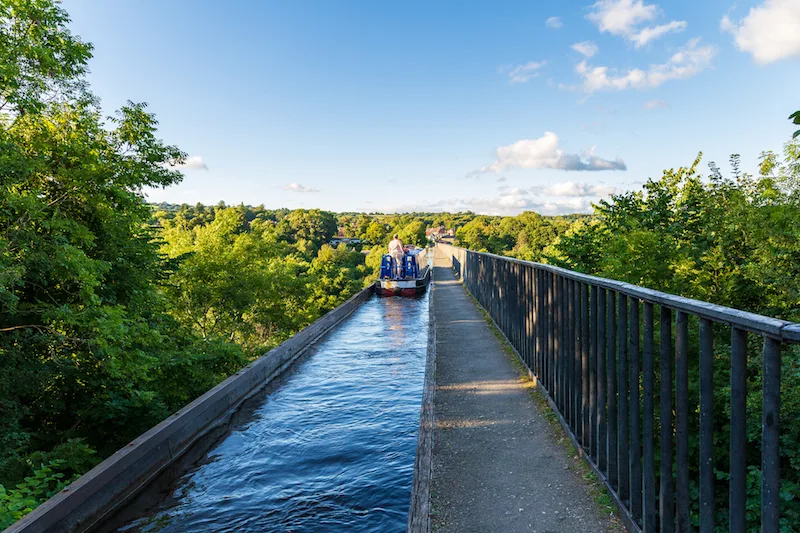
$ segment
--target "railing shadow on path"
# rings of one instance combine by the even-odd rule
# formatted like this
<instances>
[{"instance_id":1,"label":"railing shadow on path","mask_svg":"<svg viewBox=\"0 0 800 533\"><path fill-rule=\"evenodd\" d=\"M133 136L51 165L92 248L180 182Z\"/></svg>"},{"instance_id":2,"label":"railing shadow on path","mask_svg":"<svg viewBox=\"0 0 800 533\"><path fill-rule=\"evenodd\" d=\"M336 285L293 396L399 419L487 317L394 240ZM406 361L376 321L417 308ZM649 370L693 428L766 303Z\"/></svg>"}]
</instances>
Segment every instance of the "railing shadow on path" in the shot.
<instances>
[{"instance_id":1,"label":"railing shadow on path","mask_svg":"<svg viewBox=\"0 0 800 533\"><path fill-rule=\"evenodd\" d=\"M442 533L528 531L581 533L618 532L621 526L598 505L581 468L576 468L572 453L562 447L563 435L552 427L551 422L537 406L531 393L534 381L522 379L509 356L508 348L454 275L449 263L436 254L436 281L433 296L437 332L435 453L433 462L432 519L434 530Z\"/></svg>"}]
</instances>

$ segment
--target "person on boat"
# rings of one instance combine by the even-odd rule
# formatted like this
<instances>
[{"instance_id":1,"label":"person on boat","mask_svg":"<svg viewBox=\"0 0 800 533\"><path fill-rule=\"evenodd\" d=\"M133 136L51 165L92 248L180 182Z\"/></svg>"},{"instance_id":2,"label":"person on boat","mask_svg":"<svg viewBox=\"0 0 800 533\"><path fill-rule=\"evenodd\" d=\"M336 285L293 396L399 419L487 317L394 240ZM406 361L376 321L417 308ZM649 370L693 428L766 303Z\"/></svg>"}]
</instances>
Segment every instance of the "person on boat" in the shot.
<instances>
[{"instance_id":1,"label":"person on boat","mask_svg":"<svg viewBox=\"0 0 800 533\"><path fill-rule=\"evenodd\" d=\"M394 234L393 239L389 244L388 249L390 254L393 258L395 262L396 275L400 276L399 275L402 269L403 259L405 255L404 246L400 239L398 234Z\"/></svg>"}]
</instances>

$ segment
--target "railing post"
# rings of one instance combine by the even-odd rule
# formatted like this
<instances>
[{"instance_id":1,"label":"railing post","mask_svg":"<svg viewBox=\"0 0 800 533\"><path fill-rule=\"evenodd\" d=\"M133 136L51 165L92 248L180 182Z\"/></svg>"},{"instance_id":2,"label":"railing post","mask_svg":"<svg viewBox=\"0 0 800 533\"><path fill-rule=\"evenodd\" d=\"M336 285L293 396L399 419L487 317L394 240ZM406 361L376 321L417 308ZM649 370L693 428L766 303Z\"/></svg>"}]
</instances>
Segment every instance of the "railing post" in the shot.
<instances>
[{"instance_id":1,"label":"railing post","mask_svg":"<svg viewBox=\"0 0 800 533\"><path fill-rule=\"evenodd\" d=\"M544 272L544 277L547 284L547 376L550 383L550 395L554 401L561 400L555 390L556 378L556 357L555 353L558 346L555 333L556 322L555 295L555 276L549 272Z\"/></svg>"},{"instance_id":2,"label":"railing post","mask_svg":"<svg viewBox=\"0 0 800 533\"><path fill-rule=\"evenodd\" d=\"M688 533L690 529L689 474L688 458L689 454L688 433L688 418L689 414L688 397L688 316L683 311L678 311L676 315L676 336L675 343L676 365L676 423L677 457L677 531Z\"/></svg>"},{"instance_id":3,"label":"railing post","mask_svg":"<svg viewBox=\"0 0 800 533\"><path fill-rule=\"evenodd\" d=\"M746 449L747 445L746 422L746 410L747 332L734 326L731 331L731 403L730 426L730 466L729 511L730 529L731 533L746 533Z\"/></svg>"},{"instance_id":4,"label":"railing post","mask_svg":"<svg viewBox=\"0 0 800 533\"><path fill-rule=\"evenodd\" d=\"M699 497L700 501L700 533L714 533L714 486L715 480L714 469L713 424L713 395L714 391L713 366L713 333L711 320L701 318L699 326L700 358L700 489Z\"/></svg>"},{"instance_id":5,"label":"railing post","mask_svg":"<svg viewBox=\"0 0 800 533\"><path fill-rule=\"evenodd\" d=\"M566 381L568 384L567 399L570 424L574 433L579 437L579 419L577 415L577 403L579 379L577 379L577 366L576 361L579 343L579 336L580 330L577 326L576 316L578 315L577 305L578 301L575 296L576 292L576 285L574 281L569 279L565 279L565 283L567 288L568 312L566 333L567 337L566 367L567 371Z\"/></svg>"},{"instance_id":6,"label":"railing post","mask_svg":"<svg viewBox=\"0 0 800 533\"><path fill-rule=\"evenodd\" d=\"M536 362L536 373L538 379L546 388L547 384L544 377L542 358L543 338L543 318L544 314L543 307L543 286L541 273L538 268L533 267L534 280L536 291L534 302L534 329L536 333L536 337L534 345Z\"/></svg>"},{"instance_id":7,"label":"railing post","mask_svg":"<svg viewBox=\"0 0 800 533\"><path fill-rule=\"evenodd\" d=\"M642 478L641 463L640 388L639 384L640 374L640 364L639 341L640 334L639 313L639 301L634 298L629 298L629 350L630 374L630 401L629 405L630 421L629 427L630 433L630 507L634 520L641 522L642 512Z\"/></svg>"},{"instance_id":8,"label":"railing post","mask_svg":"<svg viewBox=\"0 0 800 533\"><path fill-rule=\"evenodd\" d=\"M662 306L660 314L660 416L661 420L660 445L661 450L660 457L661 462L660 481L660 505L661 533L674 533L673 453L672 392L672 356L671 309Z\"/></svg>"},{"instance_id":9,"label":"railing post","mask_svg":"<svg viewBox=\"0 0 800 533\"><path fill-rule=\"evenodd\" d=\"M618 493L622 501L627 503L629 496L629 430L628 393L628 373L627 348L628 341L627 328L628 324L627 313L627 297L623 294L619 294L618 299L617 338L618 360L617 364L618 370L618 452L619 486Z\"/></svg>"},{"instance_id":10,"label":"railing post","mask_svg":"<svg viewBox=\"0 0 800 533\"><path fill-rule=\"evenodd\" d=\"M762 533L778 533L780 525L780 476L779 423L780 401L781 361L781 346L778 340L765 336L763 351L763 393L762 416L762 494L761 505Z\"/></svg>"},{"instance_id":11,"label":"railing post","mask_svg":"<svg viewBox=\"0 0 800 533\"><path fill-rule=\"evenodd\" d=\"M520 333L520 340L522 347L521 355L528 369L532 372L534 367L530 355L529 346L530 346L532 318L529 303L533 293L533 286L530 284L528 274L530 268L526 265L519 267L522 291L519 297L520 301L519 307L522 318Z\"/></svg>"},{"instance_id":12,"label":"railing post","mask_svg":"<svg viewBox=\"0 0 800 533\"><path fill-rule=\"evenodd\" d=\"M593 460L598 463L598 368L597 352L598 348L598 319L597 315L598 309L598 288L592 284L590 291L590 308L589 312L590 318L589 324L590 344L590 404L589 408L590 444L590 454Z\"/></svg>"},{"instance_id":13,"label":"railing post","mask_svg":"<svg viewBox=\"0 0 800 533\"><path fill-rule=\"evenodd\" d=\"M531 298L531 313L533 313L533 344L532 342L534 366L533 373L536 374L536 382L543 383L541 359L539 356L540 350L540 343L542 339L540 328L540 322L542 318L540 303L542 291L542 285L539 281L539 270L535 267L531 267L531 276L533 279L533 298Z\"/></svg>"},{"instance_id":14,"label":"railing post","mask_svg":"<svg viewBox=\"0 0 800 533\"><path fill-rule=\"evenodd\" d=\"M569 319L572 303L569 297L569 281L562 277L558 276L560 289L559 299L561 303L561 314L559 328L561 344L561 349L559 355L559 366L561 377L561 409L565 416L568 424L572 427L572 412L570 402L571 379L570 376L569 352L571 344L569 337Z\"/></svg>"},{"instance_id":15,"label":"railing post","mask_svg":"<svg viewBox=\"0 0 800 533\"><path fill-rule=\"evenodd\" d=\"M597 368L598 398L598 465L601 471L608 472L607 462L608 452L607 427L607 415L606 370L607 366L606 359L606 289L598 288L598 302L597 309L598 313L597 340L597 357L598 361Z\"/></svg>"},{"instance_id":16,"label":"railing post","mask_svg":"<svg viewBox=\"0 0 800 533\"><path fill-rule=\"evenodd\" d=\"M644 533L656 533L657 529L656 514L656 501L658 497L655 486L655 456L654 435L655 431L654 382L654 308L652 303L645 301L643 315L643 408L644 412L643 427L643 454L644 458L643 495L643 515Z\"/></svg>"},{"instance_id":17,"label":"railing post","mask_svg":"<svg viewBox=\"0 0 800 533\"><path fill-rule=\"evenodd\" d=\"M581 406L582 412L582 443L585 448L590 448L590 442L592 435L591 427L589 422L590 418L590 367L589 358L590 344L589 305L589 288L585 283L581 283L581 336L582 398Z\"/></svg>"},{"instance_id":18,"label":"railing post","mask_svg":"<svg viewBox=\"0 0 800 533\"><path fill-rule=\"evenodd\" d=\"M608 420L608 478L613 488L618 491L618 477L617 422L617 391L616 386L617 380L616 357L616 295L613 291L608 291L607 298L607 318L606 351L608 363L607 370Z\"/></svg>"},{"instance_id":19,"label":"railing post","mask_svg":"<svg viewBox=\"0 0 800 533\"><path fill-rule=\"evenodd\" d=\"M559 349L557 353L556 370L556 388L558 396L558 404L566 421L569 422L569 413L566 395L567 386L566 381L565 360L564 354L565 346L564 325L566 312L565 308L566 300L564 297L564 279L554 274L558 291L559 305L557 315L559 325L558 328Z\"/></svg>"}]
</instances>

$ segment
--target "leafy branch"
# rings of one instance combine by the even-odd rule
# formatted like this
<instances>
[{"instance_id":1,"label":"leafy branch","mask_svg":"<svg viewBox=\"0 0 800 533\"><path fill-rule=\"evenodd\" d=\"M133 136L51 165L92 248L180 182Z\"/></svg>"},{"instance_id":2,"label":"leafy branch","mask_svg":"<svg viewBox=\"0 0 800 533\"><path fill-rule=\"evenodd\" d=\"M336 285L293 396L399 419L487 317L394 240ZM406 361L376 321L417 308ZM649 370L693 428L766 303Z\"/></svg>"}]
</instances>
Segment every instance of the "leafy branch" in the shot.
<instances>
[{"instance_id":1,"label":"leafy branch","mask_svg":"<svg viewBox=\"0 0 800 533\"><path fill-rule=\"evenodd\" d=\"M800 125L800 110L799 110L790 115L788 120L792 120L794 125ZM793 135L793 139L799 137L800 135L800 129L799 129L795 131Z\"/></svg>"}]
</instances>

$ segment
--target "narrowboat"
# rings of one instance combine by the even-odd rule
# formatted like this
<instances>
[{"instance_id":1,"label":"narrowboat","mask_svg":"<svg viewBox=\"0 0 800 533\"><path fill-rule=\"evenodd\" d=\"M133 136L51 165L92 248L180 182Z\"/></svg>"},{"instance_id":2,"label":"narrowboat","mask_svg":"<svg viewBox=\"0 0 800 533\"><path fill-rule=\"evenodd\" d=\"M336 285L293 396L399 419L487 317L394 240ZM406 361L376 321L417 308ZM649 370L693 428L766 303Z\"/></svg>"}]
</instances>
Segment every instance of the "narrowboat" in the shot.
<instances>
[{"instance_id":1,"label":"narrowboat","mask_svg":"<svg viewBox=\"0 0 800 533\"><path fill-rule=\"evenodd\" d=\"M379 278L375 283L375 293L381 296L412 296L424 293L427 289L430 282L431 274L427 259L426 249L412 249L407 251L400 264L389 254L385 254L382 258Z\"/></svg>"}]
</instances>

